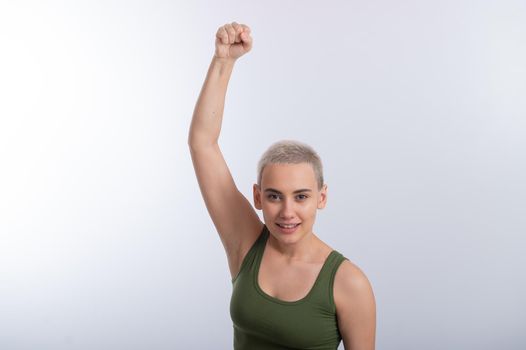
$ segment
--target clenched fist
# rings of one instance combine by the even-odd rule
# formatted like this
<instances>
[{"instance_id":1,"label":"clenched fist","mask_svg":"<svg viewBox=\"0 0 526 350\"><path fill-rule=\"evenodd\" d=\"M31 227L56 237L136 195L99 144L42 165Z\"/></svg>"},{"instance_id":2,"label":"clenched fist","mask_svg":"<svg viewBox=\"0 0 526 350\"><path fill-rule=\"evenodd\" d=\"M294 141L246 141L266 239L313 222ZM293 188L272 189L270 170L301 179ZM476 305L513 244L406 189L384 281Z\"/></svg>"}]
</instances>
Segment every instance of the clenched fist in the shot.
<instances>
[{"instance_id":1,"label":"clenched fist","mask_svg":"<svg viewBox=\"0 0 526 350\"><path fill-rule=\"evenodd\" d=\"M215 49L215 57L223 59L230 59L235 60L251 50L252 46L252 38L250 35L250 28L244 24L240 24L233 22L230 24L226 24L220 27L219 28L216 34Z\"/></svg>"}]
</instances>

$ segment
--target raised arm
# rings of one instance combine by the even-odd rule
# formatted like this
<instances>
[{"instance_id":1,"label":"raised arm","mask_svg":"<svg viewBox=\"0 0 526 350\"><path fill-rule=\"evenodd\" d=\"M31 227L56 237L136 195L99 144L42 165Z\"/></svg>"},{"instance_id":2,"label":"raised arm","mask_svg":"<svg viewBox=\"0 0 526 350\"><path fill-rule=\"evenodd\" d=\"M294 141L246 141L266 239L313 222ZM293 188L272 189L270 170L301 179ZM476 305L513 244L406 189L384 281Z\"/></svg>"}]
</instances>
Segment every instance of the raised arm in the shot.
<instances>
[{"instance_id":1,"label":"raised arm","mask_svg":"<svg viewBox=\"0 0 526 350\"><path fill-rule=\"evenodd\" d=\"M200 94L195 107L188 137L188 142L195 172L205 204L226 251L230 270L232 277L236 275L247 247L254 242L261 230L263 225L253 207L243 195L238 191L218 144L222 121L227 86L234 66L237 59L252 49L252 40L248 26L234 22L220 27L216 33L215 52Z\"/></svg>"}]
</instances>

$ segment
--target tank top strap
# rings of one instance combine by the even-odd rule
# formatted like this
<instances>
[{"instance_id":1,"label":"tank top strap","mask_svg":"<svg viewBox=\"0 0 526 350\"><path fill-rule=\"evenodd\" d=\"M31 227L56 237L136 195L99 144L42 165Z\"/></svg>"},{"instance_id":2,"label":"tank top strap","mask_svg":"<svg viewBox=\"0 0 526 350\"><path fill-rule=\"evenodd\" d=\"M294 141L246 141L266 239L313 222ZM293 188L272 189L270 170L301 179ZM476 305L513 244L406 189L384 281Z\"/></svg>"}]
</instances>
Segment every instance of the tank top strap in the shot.
<instances>
[{"instance_id":1,"label":"tank top strap","mask_svg":"<svg viewBox=\"0 0 526 350\"><path fill-rule=\"evenodd\" d=\"M231 280L233 284L237 278L244 270L248 269L252 271L254 270L255 263L257 258L259 254L261 254L264 248L264 245L269 234L267 227L264 225L262 230L260 234L244 258L240 267L239 273L236 277Z\"/></svg>"},{"instance_id":2,"label":"tank top strap","mask_svg":"<svg viewBox=\"0 0 526 350\"><path fill-rule=\"evenodd\" d=\"M334 302L333 288L336 272L343 261L348 259L336 250L332 250L320 272L311 296L311 302L322 305L328 310L335 312L336 308Z\"/></svg>"}]
</instances>

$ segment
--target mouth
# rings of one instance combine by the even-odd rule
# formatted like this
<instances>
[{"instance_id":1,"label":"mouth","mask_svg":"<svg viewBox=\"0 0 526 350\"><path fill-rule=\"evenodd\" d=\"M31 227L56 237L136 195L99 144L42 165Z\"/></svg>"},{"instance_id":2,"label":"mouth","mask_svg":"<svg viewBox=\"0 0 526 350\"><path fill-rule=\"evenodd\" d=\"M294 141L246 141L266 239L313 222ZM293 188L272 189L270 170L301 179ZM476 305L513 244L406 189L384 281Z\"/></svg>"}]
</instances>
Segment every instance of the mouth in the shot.
<instances>
[{"instance_id":1,"label":"mouth","mask_svg":"<svg viewBox=\"0 0 526 350\"><path fill-rule=\"evenodd\" d=\"M276 223L276 225L279 229L280 232L286 234L291 234L295 232L298 228L300 224L301 223L293 224L284 224Z\"/></svg>"},{"instance_id":2,"label":"mouth","mask_svg":"<svg viewBox=\"0 0 526 350\"><path fill-rule=\"evenodd\" d=\"M300 223L294 224L284 224L276 223L276 225L282 228L289 229L295 228L296 227L300 225Z\"/></svg>"}]
</instances>

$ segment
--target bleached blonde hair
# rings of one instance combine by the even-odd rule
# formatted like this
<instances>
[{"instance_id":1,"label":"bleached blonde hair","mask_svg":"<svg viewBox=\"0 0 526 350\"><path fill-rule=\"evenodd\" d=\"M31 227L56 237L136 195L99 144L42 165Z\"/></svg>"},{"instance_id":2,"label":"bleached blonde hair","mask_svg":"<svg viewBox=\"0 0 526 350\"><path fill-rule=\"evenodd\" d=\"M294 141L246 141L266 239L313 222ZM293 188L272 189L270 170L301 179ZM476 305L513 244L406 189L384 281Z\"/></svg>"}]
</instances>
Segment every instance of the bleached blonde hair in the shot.
<instances>
[{"instance_id":1,"label":"bleached blonde hair","mask_svg":"<svg viewBox=\"0 0 526 350\"><path fill-rule=\"evenodd\" d=\"M323 168L321 159L315 150L305 143L293 140L282 140L272 144L263 154L258 162L257 171L258 174L257 181L258 186L261 186L262 174L266 165L271 164L291 164L308 163L312 165L318 185L318 190L322 189L324 183L323 174Z\"/></svg>"}]
</instances>

